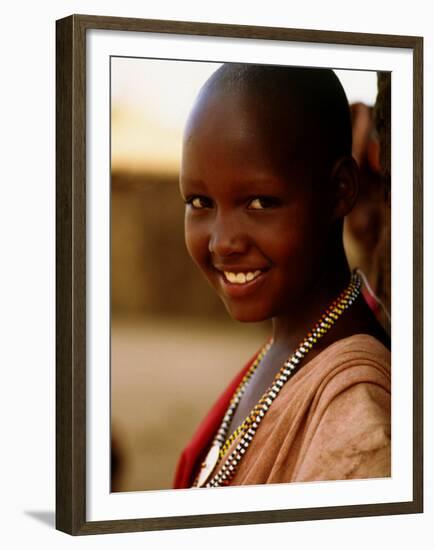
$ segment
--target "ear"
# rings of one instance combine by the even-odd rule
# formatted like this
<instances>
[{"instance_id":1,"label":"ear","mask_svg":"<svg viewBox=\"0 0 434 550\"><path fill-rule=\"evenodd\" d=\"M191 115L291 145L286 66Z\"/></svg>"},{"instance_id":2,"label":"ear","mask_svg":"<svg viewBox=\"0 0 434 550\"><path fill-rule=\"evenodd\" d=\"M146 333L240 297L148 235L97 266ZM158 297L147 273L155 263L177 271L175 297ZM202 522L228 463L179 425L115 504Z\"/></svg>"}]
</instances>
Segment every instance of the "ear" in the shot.
<instances>
[{"instance_id":1,"label":"ear","mask_svg":"<svg viewBox=\"0 0 434 550\"><path fill-rule=\"evenodd\" d=\"M359 190L359 170L355 159L351 156L344 156L337 160L333 167L330 178L330 182L333 195L333 218L340 219L350 213L357 199Z\"/></svg>"}]
</instances>

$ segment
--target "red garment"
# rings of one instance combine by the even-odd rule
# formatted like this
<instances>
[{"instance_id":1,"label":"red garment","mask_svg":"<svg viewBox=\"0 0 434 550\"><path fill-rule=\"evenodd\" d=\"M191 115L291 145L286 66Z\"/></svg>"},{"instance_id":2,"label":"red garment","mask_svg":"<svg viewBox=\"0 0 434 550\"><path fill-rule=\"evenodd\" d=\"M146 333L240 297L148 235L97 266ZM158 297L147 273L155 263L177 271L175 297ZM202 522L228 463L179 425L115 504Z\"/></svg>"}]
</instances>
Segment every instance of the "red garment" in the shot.
<instances>
[{"instance_id":1,"label":"red garment","mask_svg":"<svg viewBox=\"0 0 434 550\"><path fill-rule=\"evenodd\" d=\"M373 295L364 288L363 287L362 292L363 297L370 308L377 318L378 318L381 312L379 303Z\"/></svg>"},{"instance_id":2,"label":"red garment","mask_svg":"<svg viewBox=\"0 0 434 550\"><path fill-rule=\"evenodd\" d=\"M229 405L231 399L235 391L246 373L257 356L258 351L234 378L215 403L196 431L191 440L184 449L178 461L173 486L175 489L191 487L194 480L193 476L208 449L212 442L214 436L219 428L223 417Z\"/></svg>"}]
</instances>

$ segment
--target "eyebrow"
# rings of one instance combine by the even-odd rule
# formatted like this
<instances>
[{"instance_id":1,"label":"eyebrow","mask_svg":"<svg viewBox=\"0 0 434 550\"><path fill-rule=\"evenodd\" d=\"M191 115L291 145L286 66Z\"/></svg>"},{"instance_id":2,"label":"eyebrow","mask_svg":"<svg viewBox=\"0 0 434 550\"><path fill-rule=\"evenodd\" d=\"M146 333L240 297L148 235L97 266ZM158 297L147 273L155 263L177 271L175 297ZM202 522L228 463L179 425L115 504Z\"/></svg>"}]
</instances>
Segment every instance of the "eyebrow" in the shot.
<instances>
[{"instance_id":1,"label":"eyebrow","mask_svg":"<svg viewBox=\"0 0 434 550\"><path fill-rule=\"evenodd\" d=\"M180 177L179 182L179 190L184 199L188 195L196 193L200 194L207 191L206 185L203 180L186 177ZM184 193L184 186L188 185L189 188L188 193Z\"/></svg>"},{"instance_id":2,"label":"eyebrow","mask_svg":"<svg viewBox=\"0 0 434 550\"><path fill-rule=\"evenodd\" d=\"M201 179L194 178L186 176L181 176L180 178L180 182L185 182L191 185L196 185L201 186L206 185L205 182Z\"/></svg>"},{"instance_id":3,"label":"eyebrow","mask_svg":"<svg viewBox=\"0 0 434 550\"><path fill-rule=\"evenodd\" d=\"M260 192L264 192L264 187L268 187L272 190L275 185L280 187L284 178L280 178L267 175L262 176L257 176L245 177L234 180L231 183L237 186L240 191L244 192L253 192L260 187ZM186 176L180 180L191 186L207 190L207 184L204 180Z\"/></svg>"}]
</instances>

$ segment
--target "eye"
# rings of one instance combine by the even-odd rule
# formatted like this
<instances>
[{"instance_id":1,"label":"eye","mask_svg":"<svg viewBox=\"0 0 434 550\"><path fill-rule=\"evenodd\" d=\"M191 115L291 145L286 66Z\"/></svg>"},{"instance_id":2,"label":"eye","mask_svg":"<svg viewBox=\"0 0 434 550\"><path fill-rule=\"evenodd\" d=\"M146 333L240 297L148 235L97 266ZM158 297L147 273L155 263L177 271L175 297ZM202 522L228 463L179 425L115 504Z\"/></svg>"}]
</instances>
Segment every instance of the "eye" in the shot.
<instances>
[{"instance_id":1,"label":"eye","mask_svg":"<svg viewBox=\"0 0 434 550\"><path fill-rule=\"evenodd\" d=\"M253 210L261 210L277 206L279 201L275 197L262 196L253 198L249 203L248 209Z\"/></svg>"},{"instance_id":2,"label":"eye","mask_svg":"<svg viewBox=\"0 0 434 550\"><path fill-rule=\"evenodd\" d=\"M197 210L206 208L210 208L212 206L212 202L209 198L202 196L190 196L192 197L188 197L185 201L186 204Z\"/></svg>"}]
</instances>

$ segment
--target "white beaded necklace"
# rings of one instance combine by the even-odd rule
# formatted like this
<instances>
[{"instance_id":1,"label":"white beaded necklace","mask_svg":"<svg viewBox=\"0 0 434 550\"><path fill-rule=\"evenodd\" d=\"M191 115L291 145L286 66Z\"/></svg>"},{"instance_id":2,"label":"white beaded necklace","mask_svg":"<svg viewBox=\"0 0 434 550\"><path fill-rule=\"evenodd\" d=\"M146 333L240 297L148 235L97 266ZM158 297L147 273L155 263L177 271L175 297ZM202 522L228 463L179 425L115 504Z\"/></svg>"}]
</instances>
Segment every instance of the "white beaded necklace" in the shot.
<instances>
[{"instance_id":1,"label":"white beaded necklace","mask_svg":"<svg viewBox=\"0 0 434 550\"><path fill-rule=\"evenodd\" d=\"M215 487L228 485L235 474L238 466L249 446L261 422L272 403L291 376L299 369L301 360L328 331L342 314L354 301L360 293L361 279L355 270L348 286L331 305L297 348L290 358L286 360L274 379L273 383L263 395L245 420L227 440L229 426L253 373L257 368L271 345L271 340L261 350L247 373L236 390L214 440L193 486L198 487ZM240 441L229 455L218 472L210 479L212 473L220 459L224 457L231 444L239 434L243 434Z\"/></svg>"}]
</instances>

